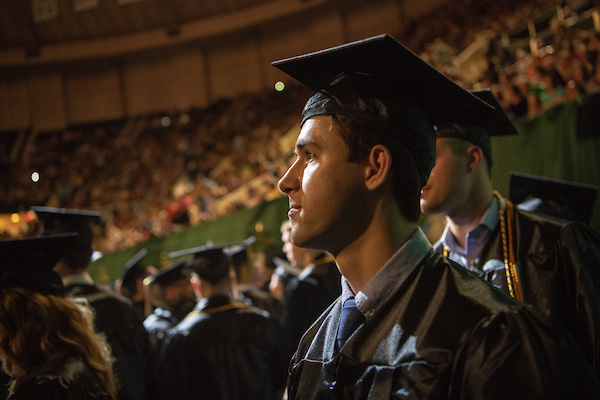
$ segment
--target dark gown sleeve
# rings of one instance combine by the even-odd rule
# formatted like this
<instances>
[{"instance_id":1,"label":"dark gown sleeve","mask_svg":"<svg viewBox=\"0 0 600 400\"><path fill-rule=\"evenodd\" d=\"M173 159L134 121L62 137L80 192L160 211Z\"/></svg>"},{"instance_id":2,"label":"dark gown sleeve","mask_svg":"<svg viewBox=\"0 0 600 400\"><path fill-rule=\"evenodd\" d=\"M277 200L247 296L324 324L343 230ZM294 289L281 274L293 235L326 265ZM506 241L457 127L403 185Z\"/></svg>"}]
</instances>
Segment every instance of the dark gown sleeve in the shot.
<instances>
[{"instance_id":1,"label":"dark gown sleeve","mask_svg":"<svg viewBox=\"0 0 600 400\"><path fill-rule=\"evenodd\" d=\"M109 395L101 392L92 378L86 377L79 377L78 380L66 381L59 378L49 379L35 379L25 383L17 389L8 400L111 400Z\"/></svg>"},{"instance_id":2,"label":"dark gown sleeve","mask_svg":"<svg viewBox=\"0 0 600 400\"><path fill-rule=\"evenodd\" d=\"M158 359L156 374L156 385L158 389L158 394L157 398L164 399L170 398L177 399L188 399L193 398L193 393L189 393L189 383L191 380L191 373L197 370L197 364L193 361L198 351L194 348L190 346L184 346L184 337L179 334L171 334L166 339L160 351Z\"/></svg>"},{"instance_id":3,"label":"dark gown sleeve","mask_svg":"<svg viewBox=\"0 0 600 400\"><path fill-rule=\"evenodd\" d=\"M573 289L567 294L567 300L571 305L571 309L566 318L571 318L566 324L594 369L600 378L600 312L600 235L585 225L578 223L572 223L562 228L561 238L558 262L562 262L566 267L565 286Z\"/></svg>"},{"instance_id":4,"label":"dark gown sleeve","mask_svg":"<svg viewBox=\"0 0 600 400\"><path fill-rule=\"evenodd\" d=\"M484 399L488 400L512 398L527 399L588 399L597 398L600 393L600 385L593 372L587 365L573 340L564 329L540 314L532 311L528 306L524 308L501 312L480 322L459 350L454 362L451 388L449 399Z\"/></svg>"},{"instance_id":5,"label":"dark gown sleeve","mask_svg":"<svg viewBox=\"0 0 600 400\"><path fill-rule=\"evenodd\" d=\"M286 289L283 311L281 321L285 334L287 353L289 359L296 350L301 338L308 329L335 300L341 293L341 277L334 264L327 264L327 266L323 265L320 267L331 269L327 271L320 270L318 276L308 276L301 279L295 279L291 281Z\"/></svg>"},{"instance_id":6,"label":"dark gown sleeve","mask_svg":"<svg viewBox=\"0 0 600 400\"><path fill-rule=\"evenodd\" d=\"M133 308L129 305L112 298L109 298L103 301L95 303L96 311L96 328L105 335L111 347L112 352L116 360L114 367L115 373L121 387L120 399L135 400L145 400L150 393L147 393L147 387L153 383L149 381L152 358L151 346L148 334L142 323L137 317Z\"/></svg>"}]
</instances>

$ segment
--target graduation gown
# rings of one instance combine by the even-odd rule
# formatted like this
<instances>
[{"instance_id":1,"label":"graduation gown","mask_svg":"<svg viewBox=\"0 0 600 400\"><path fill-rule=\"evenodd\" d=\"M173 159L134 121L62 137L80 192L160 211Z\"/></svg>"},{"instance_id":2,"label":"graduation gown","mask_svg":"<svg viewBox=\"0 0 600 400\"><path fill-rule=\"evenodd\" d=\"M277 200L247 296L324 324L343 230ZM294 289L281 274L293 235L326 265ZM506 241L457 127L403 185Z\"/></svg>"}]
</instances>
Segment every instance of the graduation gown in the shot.
<instances>
[{"instance_id":1,"label":"graduation gown","mask_svg":"<svg viewBox=\"0 0 600 400\"><path fill-rule=\"evenodd\" d=\"M157 365L156 378L160 400L179 399L266 400L280 398L285 386L287 360L284 355L282 333L279 323L264 312L241 302L233 302L229 296L215 296L208 299L203 299L193 311L169 332L161 348Z\"/></svg>"},{"instance_id":2,"label":"graduation gown","mask_svg":"<svg viewBox=\"0 0 600 400\"><path fill-rule=\"evenodd\" d=\"M143 322L144 327L148 333L152 345L154 349L157 349L159 345L164 339L169 329L175 326L180 320L175 317L169 310L158 307L153 310L153 312Z\"/></svg>"},{"instance_id":3,"label":"graduation gown","mask_svg":"<svg viewBox=\"0 0 600 400\"><path fill-rule=\"evenodd\" d=\"M529 304L548 315L561 324L574 338L598 377L600 377L600 235L582 223L556 220L515 209L514 228L514 247L516 268L524 303ZM501 232L498 225L482 249L476 267L479 274L495 286L508 293L508 289L504 269L504 261ZM436 244L436 250L442 252L442 244Z\"/></svg>"},{"instance_id":4,"label":"graduation gown","mask_svg":"<svg viewBox=\"0 0 600 400\"><path fill-rule=\"evenodd\" d=\"M35 375L19 385L15 391L8 399L11 400L112 400L101 381L84 362L76 359L67 359L45 365L36 372Z\"/></svg>"},{"instance_id":5,"label":"graduation gown","mask_svg":"<svg viewBox=\"0 0 600 400\"><path fill-rule=\"evenodd\" d=\"M285 333L286 345L289 359L293 354L303 334L330 305L341 295L341 276L334 261L314 264L306 267L300 275L290 280L285 291L281 320Z\"/></svg>"},{"instance_id":6,"label":"graduation gown","mask_svg":"<svg viewBox=\"0 0 600 400\"><path fill-rule=\"evenodd\" d=\"M94 323L97 331L104 334L111 348L115 361L114 371L121 387L119 399L131 400L145 400L147 395L147 386L149 381L151 349L148 335L142 323L138 318L134 309L127 299L113 292L109 289L105 289L95 285L76 284L66 286L66 294L70 297L83 297L87 299L95 313Z\"/></svg>"},{"instance_id":7,"label":"graduation gown","mask_svg":"<svg viewBox=\"0 0 600 400\"><path fill-rule=\"evenodd\" d=\"M511 299L475 275L431 250L401 286L391 294L354 333L337 354L334 349L341 311L341 299L334 303L305 334L291 363L288 390L288 399L503 399L507 398L554 399L587 399L600 397L600 386L593 373L578 351L572 339L540 313Z\"/></svg>"}]
</instances>

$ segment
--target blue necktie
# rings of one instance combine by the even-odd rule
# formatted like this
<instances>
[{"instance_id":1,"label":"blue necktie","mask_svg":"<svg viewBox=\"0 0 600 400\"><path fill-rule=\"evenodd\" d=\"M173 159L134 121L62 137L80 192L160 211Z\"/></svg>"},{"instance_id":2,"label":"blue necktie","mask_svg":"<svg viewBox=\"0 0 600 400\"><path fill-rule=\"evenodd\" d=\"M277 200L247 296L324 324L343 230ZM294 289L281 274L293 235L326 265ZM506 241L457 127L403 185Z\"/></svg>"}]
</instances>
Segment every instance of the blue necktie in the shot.
<instances>
[{"instance_id":1,"label":"blue necktie","mask_svg":"<svg viewBox=\"0 0 600 400\"><path fill-rule=\"evenodd\" d=\"M337 339L337 349L340 350L346 341L358 327L361 324L365 321L364 315L357 309L354 297L351 297L343 303Z\"/></svg>"}]
</instances>

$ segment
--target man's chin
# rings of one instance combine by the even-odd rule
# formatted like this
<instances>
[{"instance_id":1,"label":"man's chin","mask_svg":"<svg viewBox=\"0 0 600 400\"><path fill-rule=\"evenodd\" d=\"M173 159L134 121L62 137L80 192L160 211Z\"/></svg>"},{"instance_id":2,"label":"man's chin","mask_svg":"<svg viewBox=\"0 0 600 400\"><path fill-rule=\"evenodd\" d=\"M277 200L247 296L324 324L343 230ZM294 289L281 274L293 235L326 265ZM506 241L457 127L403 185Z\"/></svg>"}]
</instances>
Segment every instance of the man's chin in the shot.
<instances>
[{"instance_id":1,"label":"man's chin","mask_svg":"<svg viewBox=\"0 0 600 400\"><path fill-rule=\"evenodd\" d=\"M421 198L420 201L420 206L421 212L427 214L431 213L431 209L430 204L426 199Z\"/></svg>"}]
</instances>

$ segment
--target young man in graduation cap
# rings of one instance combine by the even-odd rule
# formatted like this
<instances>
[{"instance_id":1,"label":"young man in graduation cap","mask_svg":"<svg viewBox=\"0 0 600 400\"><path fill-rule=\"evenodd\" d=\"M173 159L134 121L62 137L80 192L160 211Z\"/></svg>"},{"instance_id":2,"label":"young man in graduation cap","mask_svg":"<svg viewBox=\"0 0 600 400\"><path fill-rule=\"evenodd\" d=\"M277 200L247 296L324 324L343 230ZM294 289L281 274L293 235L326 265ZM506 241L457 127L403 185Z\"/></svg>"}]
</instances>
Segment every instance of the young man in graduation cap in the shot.
<instances>
[{"instance_id":1,"label":"young man in graduation cap","mask_svg":"<svg viewBox=\"0 0 600 400\"><path fill-rule=\"evenodd\" d=\"M95 211L36 206L31 208L42 222L44 234L51 234L71 232L78 232L78 238L69 247L58 261L55 268L61 277L68 297L84 297L95 311L94 323L97 329L106 336L115 359L115 371L121 386L120 398L132 400L146 398L146 387L148 383L150 348L148 335L129 300L106 287L96 285L87 271L90 263L92 252L93 233L90 223L100 223L100 212Z\"/></svg>"},{"instance_id":2,"label":"young man in graduation cap","mask_svg":"<svg viewBox=\"0 0 600 400\"><path fill-rule=\"evenodd\" d=\"M192 268L192 263L188 260L181 260L169 268L161 270L144 280L144 284L148 289L149 301L154 309L152 313L145 319L143 323L150 336L152 342L155 348L161 343L169 329L170 329L178 323L193 309L196 304L196 297L190 279Z\"/></svg>"},{"instance_id":3,"label":"young man in graduation cap","mask_svg":"<svg viewBox=\"0 0 600 400\"><path fill-rule=\"evenodd\" d=\"M153 309L144 289L144 280L154 274L158 272L157 268L151 265L146 264L143 260L148 253L147 248L142 248L130 259L126 262L121 276L115 284L115 290L120 294L129 299L132 303L140 320L144 321L147 316L151 314Z\"/></svg>"},{"instance_id":4,"label":"young man in graduation cap","mask_svg":"<svg viewBox=\"0 0 600 400\"><path fill-rule=\"evenodd\" d=\"M517 134L516 130L489 89L473 93L496 107L496 117L491 124L482 124L469 118L438 127L436 144L436 164L421 195L421 208L424 213L443 213L447 215L447 226L434 248L520 301L533 306L552 317L571 333L595 372L600 378L600 236L585 224L554 220L520 210L494 190L491 178L492 153L490 136Z\"/></svg>"},{"instance_id":5,"label":"young man in graduation cap","mask_svg":"<svg viewBox=\"0 0 600 400\"><path fill-rule=\"evenodd\" d=\"M325 250L334 256L342 277L342 296L306 331L292 360L288 382L289 399L366 399L411 398L452 399L527 398L597 398L600 384L564 331L530 308L516 302L476 276L435 252L418 226L420 189L425 185L435 158L435 136L431 119L471 113L489 114L489 106L452 83L392 38L384 35L273 63L277 67L318 92L304 106L301 130L295 148L297 157L278 185L289 198L292 241L297 245Z\"/></svg>"},{"instance_id":6,"label":"young man in graduation cap","mask_svg":"<svg viewBox=\"0 0 600 400\"><path fill-rule=\"evenodd\" d=\"M160 399L190 399L205 398L229 400L241 399L280 399L285 385L287 360L284 355L281 329L276 320L269 318L267 313L231 297L232 284L231 261L220 245L196 248L168 254L172 257L187 254L194 254L192 282L199 301L193 311L170 331L164 341L158 357L156 375Z\"/></svg>"}]
</instances>

